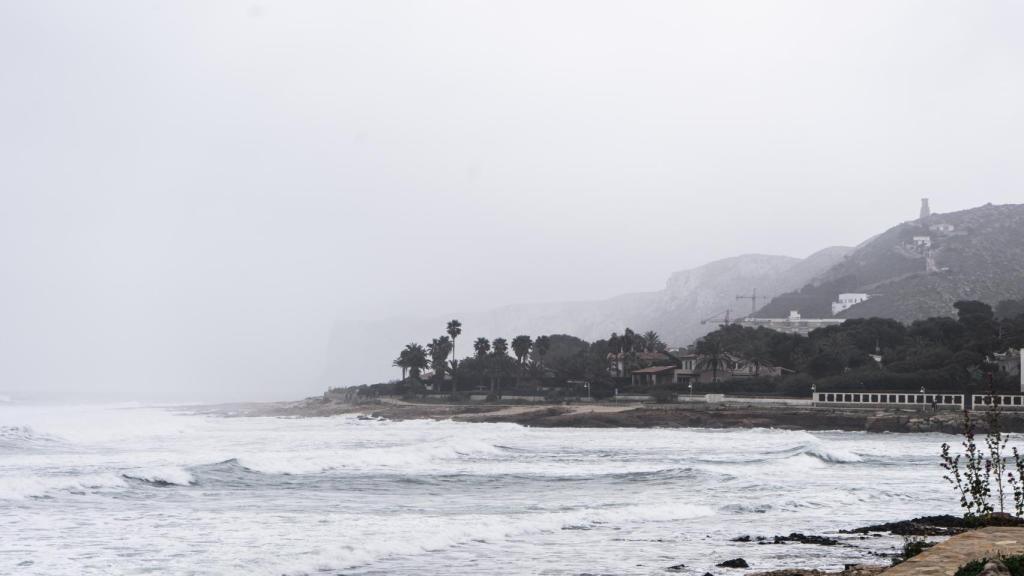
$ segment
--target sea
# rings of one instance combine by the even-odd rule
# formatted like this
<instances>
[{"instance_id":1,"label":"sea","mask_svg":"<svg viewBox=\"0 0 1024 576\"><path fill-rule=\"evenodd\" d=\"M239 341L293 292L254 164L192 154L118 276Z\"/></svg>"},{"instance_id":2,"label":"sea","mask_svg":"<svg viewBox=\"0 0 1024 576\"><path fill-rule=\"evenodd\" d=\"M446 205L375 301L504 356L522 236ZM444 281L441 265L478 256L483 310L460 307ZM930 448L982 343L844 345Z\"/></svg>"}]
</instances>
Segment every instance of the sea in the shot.
<instances>
[{"instance_id":1,"label":"sea","mask_svg":"<svg viewBox=\"0 0 1024 576\"><path fill-rule=\"evenodd\" d=\"M421 420L391 421L348 415L322 418L226 417L186 409L137 405L59 406L0 404L0 574L39 575L357 575L488 574L589 575L741 574L746 571L715 567L721 561L742 557L754 571L785 567L839 569L850 563L889 563L886 555L903 542L899 538L840 534L838 530L929 514L958 513L958 502L939 465L940 445L956 437L934 434L880 434L753 429L543 429L514 425ZM795 532L839 537L840 545L772 544L757 541ZM732 541L747 534L751 542Z\"/></svg>"}]
</instances>

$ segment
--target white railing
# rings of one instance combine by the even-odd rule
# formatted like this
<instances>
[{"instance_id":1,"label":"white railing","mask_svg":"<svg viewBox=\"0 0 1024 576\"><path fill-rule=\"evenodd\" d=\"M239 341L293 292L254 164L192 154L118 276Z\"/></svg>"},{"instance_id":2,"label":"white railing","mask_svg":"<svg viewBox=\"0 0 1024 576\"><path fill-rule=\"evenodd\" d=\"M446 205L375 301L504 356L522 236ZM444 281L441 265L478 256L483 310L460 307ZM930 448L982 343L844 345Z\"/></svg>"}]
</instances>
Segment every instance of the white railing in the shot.
<instances>
[{"instance_id":1,"label":"white railing","mask_svg":"<svg viewBox=\"0 0 1024 576\"><path fill-rule=\"evenodd\" d=\"M972 395L972 402L974 407L981 408L995 404L1005 409L1020 410L1024 410L1024 395Z\"/></svg>"},{"instance_id":2,"label":"white railing","mask_svg":"<svg viewBox=\"0 0 1024 576\"><path fill-rule=\"evenodd\" d=\"M812 397L812 404L817 405L831 405L840 404L844 405L897 406L927 407L931 406L949 408L956 407L962 409L965 397L961 394L946 394L883 392L815 392Z\"/></svg>"}]
</instances>

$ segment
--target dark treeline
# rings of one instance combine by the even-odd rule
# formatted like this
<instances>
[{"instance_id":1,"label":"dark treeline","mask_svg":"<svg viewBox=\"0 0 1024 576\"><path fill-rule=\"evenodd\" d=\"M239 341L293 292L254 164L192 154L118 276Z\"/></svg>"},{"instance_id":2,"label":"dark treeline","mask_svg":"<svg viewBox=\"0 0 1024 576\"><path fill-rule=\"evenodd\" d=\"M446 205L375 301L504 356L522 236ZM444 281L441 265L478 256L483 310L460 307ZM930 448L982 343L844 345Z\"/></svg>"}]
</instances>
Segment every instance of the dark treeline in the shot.
<instances>
[{"instance_id":1,"label":"dark treeline","mask_svg":"<svg viewBox=\"0 0 1024 576\"><path fill-rule=\"evenodd\" d=\"M461 333L461 323L456 319L448 323L446 332L425 345L410 342L392 363L402 371L401 381L358 388L363 393L414 395L425 393L429 384L433 391L461 397L472 392L485 392L494 399L509 394L542 395L552 399L558 399L590 395L597 400L613 395L615 388L627 385L629 378L613 378L608 371L610 353L623 354L627 365L640 366L643 352L665 351L666 345L654 331L639 333L627 328L622 334L613 333L607 338L591 343L571 335L557 334L536 336L519 335L509 339L502 337L491 339L481 337L470 343L461 356L456 354L456 344Z\"/></svg>"},{"instance_id":2,"label":"dark treeline","mask_svg":"<svg viewBox=\"0 0 1024 576\"><path fill-rule=\"evenodd\" d=\"M400 381L350 389L355 395L394 394L410 396L423 395L428 389L457 398L484 391L494 400L510 394L542 395L552 400L590 395L596 399L608 398L617 391L639 393L710 393L804 396L814 387L821 391L885 390L894 391L967 391L969 386L993 386L1000 391L1019 391L1019 377L1008 375L997 363L999 353L1024 347L1024 301L1003 301L995 308L978 301L956 302L957 318L937 317L905 324L887 318L851 319L840 325L815 330L807 336L783 333L762 327L752 329L735 324L723 325L687 350L669 351L656 332L638 333L630 329L590 343L566 334L484 338L463 345L459 338L463 330L458 319L448 323L446 332L425 345L410 342L393 362L403 373ZM724 379L695 384L692 389L678 383L664 384L655 389L632 387L629 371L655 363L672 364L683 352L697 355L699 366L714 370L727 355L755 365L785 368L783 376ZM625 373L616 374L609 359L617 359ZM653 352L664 352L657 360L650 360Z\"/></svg>"},{"instance_id":3,"label":"dark treeline","mask_svg":"<svg viewBox=\"0 0 1024 576\"><path fill-rule=\"evenodd\" d=\"M723 326L703 339L740 356L793 370L797 373L784 378L776 385L792 393L808 390L812 384L820 390L916 390L922 387L935 391L964 391L968 385L991 381L1000 390L1020 390L1017 376L1010 377L993 361L997 354L1024 346L1024 301L1003 301L994 310L987 304L975 301L956 302L957 318L935 317L905 325L894 320L877 318L847 320L841 325L818 329L805 336L785 334L765 328L747 328L736 325ZM722 383L723 391L728 391L729 383ZM742 383L745 388L756 384Z\"/></svg>"}]
</instances>

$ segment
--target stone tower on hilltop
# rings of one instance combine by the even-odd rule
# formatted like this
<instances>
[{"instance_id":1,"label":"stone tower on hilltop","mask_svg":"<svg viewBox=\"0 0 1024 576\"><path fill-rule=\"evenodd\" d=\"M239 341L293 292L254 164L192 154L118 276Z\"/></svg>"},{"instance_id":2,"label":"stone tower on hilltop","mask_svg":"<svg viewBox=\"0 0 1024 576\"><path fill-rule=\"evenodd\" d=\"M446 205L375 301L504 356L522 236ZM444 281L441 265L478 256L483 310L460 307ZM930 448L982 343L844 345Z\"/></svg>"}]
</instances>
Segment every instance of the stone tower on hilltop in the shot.
<instances>
[{"instance_id":1,"label":"stone tower on hilltop","mask_svg":"<svg viewBox=\"0 0 1024 576\"><path fill-rule=\"evenodd\" d=\"M929 218L931 214L928 198L922 198L921 201L920 216L918 217L922 220L925 220Z\"/></svg>"}]
</instances>

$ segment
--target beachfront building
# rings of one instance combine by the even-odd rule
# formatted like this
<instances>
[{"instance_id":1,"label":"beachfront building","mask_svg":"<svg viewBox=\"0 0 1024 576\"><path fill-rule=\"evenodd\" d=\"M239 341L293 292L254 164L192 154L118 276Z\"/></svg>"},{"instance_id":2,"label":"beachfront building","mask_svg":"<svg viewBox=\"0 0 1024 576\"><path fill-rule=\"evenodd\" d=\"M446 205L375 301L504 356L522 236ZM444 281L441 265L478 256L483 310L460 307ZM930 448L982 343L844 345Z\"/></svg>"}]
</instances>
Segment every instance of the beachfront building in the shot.
<instances>
[{"instance_id":1,"label":"beachfront building","mask_svg":"<svg viewBox=\"0 0 1024 576\"><path fill-rule=\"evenodd\" d=\"M676 369L675 365L668 365L666 366L653 366L634 370L631 374L631 384L635 387L652 387L666 385L672 383Z\"/></svg>"},{"instance_id":2,"label":"beachfront building","mask_svg":"<svg viewBox=\"0 0 1024 576\"><path fill-rule=\"evenodd\" d=\"M737 323L742 326L754 328L763 327L789 334L799 334L805 336L815 329L842 324L846 320L841 318L803 318L798 311L793 310L787 318L757 318L747 317Z\"/></svg>"},{"instance_id":3,"label":"beachfront building","mask_svg":"<svg viewBox=\"0 0 1024 576\"><path fill-rule=\"evenodd\" d=\"M855 305L870 299L870 295L863 293L844 293L839 295L836 301L831 304L832 315L834 316L850 308Z\"/></svg>"},{"instance_id":4,"label":"beachfront building","mask_svg":"<svg viewBox=\"0 0 1024 576\"><path fill-rule=\"evenodd\" d=\"M999 371L1010 377L1017 376L1020 378L1020 390L1024 394L1024 349L1018 349L1012 348L1000 353L994 353L986 358L986 362L995 365Z\"/></svg>"},{"instance_id":5,"label":"beachfront building","mask_svg":"<svg viewBox=\"0 0 1024 576\"><path fill-rule=\"evenodd\" d=\"M608 353L607 358L609 376L620 378L629 377L635 370L656 366L664 366L673 364L673 360L667 354L660 352L644 352L630 352Z\"/></svg>"},{"instance_id":6,"label":"beachfront building","mask_svg":"<svg viewBox=\"0 0 1024 576\"><path fill-rule=\"evenodd\" d=\"M693 354L679 356L680 366L674 370L674 383L685 385L693 383L712 383L716 377L718 381L727 381L747 379L757 377L776 377L782 375L783 369L763 363L759 364L731 354L725 354L722 362L717 371L710 367L699 355Z\"/></svg>"}]
</instances>

